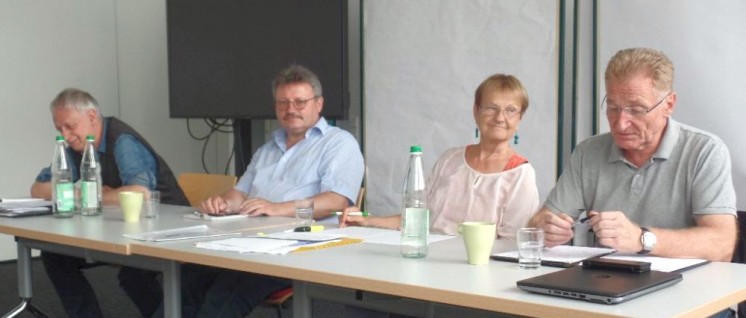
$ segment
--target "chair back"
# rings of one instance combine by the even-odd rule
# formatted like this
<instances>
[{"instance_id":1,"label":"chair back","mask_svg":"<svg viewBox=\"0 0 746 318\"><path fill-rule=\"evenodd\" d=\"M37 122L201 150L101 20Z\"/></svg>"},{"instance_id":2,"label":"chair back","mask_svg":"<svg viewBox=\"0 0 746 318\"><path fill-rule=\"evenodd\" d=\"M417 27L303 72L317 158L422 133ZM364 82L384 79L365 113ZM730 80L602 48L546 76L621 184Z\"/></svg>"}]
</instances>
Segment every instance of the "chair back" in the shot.
<instances>
[{"instance_id":1,"label":"chair back","mask_svg":"<svg viewBox=\"0 0 746 318\"><path fill-rule=\"evenodd\" d=\"M357 197L356 199L355 206L361 211L363 211L363 204L364 200L365 188L363 187L361 187Z\"/></svg>"},{"instance_id":2,"label":"chair back","mask_svg":"<svg viewBox=\"0 0 746 318\"><path fill-rule=\"evenodd\" d=\"M221 194L234 188L237 180L235 176L201 173L183 173L179 175L177 182L184 192L191 206L196 207L204 200L212 196Z\"/></svg>"}]
</instances>

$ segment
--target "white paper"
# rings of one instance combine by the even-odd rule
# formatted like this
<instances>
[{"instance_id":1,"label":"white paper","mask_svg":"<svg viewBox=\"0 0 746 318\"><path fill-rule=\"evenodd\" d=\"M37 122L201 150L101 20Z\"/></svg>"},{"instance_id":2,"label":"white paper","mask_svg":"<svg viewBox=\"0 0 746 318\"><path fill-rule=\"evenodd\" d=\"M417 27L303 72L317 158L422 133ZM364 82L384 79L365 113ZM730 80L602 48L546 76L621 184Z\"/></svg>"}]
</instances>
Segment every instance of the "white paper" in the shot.
<instances>
[{"instance_id":1,"label":"white paper","mask_svg":"<svg viewBox=\"0 0 746 318\"><path fill-rule=\"evenodd\" d=\"M590 258L615 252L615 249L605 248L574 246L562 245L543 249L541 258L543 262L549 262L565 264L571 264L580 262L586 259ZM493 254L493 256L513 260L517 260L519 257L517 250Z\"/></svg>"},{"instance_id":2,"label":"white paper","mask_svg":"<svg viewBox=\"0 0 746 318\"><path fill-rule=\"evenodd\" d=\"M343 227L345 228L330 229L323 232L327 233L331 233L344 235L348 237L362 239L364 243L368 243L390 245L401 245L401 231L366 227ZM435 234L428 234L428 244L439 241L454 238L455 236Z\"/></svg>"},{"instance_id":3,"label":"white paper","mask_svg":"<svg viewBox=\"0 0 746 318\"><path fill-rule=\"evenodd\" d=\"M219 215L212 215L204 214L197 211L191 213L187 213L183 215L184 218L191 219L209 221L222 221L240 219L244 218L248 218L249 216L245 214Z\"/></svg>"},{"instance_id":4,"label":"white paper","mask_svg":"<svg viewBox=\"0 0 746 318\"><path fill-rule=\"evenodd\" d=\"M222 239L214 241L198 242L195 247L215 250L232 251L243 253L250 252L261 253L265 253L285 247L296 245L299 241L291 240L268 239L253 237L241 237L237 238Z\"/></svg>"},{"instance_id":5,"label":"white paper","mask_svg":"<svg viewBox=\"0 0 746 318\"><path fill-rule=\"evenodd\" d=\"M347 236L342 234L336 233L331 233L328 231L324 231L322 232L286 232L274 233L255 237L266 239L294 240L303 241L309 241L320 242L333 240L337 240L341 238Z\"/></svg>"},{"instance_id":6,"label":"white paper","mask_svg":"<svg viewBox=\"0 0 746 318\"><path fill-rule=\"evenodd\" d=\"M239 233L228 232L212 229L204 225L197 225L197 226L178 228L173 229L149 232L133 234L123 234L123 236L132 239L144 241L153 241L157 242L164 241L180 240L198 238L213 237L231 235L238 235Z\"/></svg>"}]
</instances>

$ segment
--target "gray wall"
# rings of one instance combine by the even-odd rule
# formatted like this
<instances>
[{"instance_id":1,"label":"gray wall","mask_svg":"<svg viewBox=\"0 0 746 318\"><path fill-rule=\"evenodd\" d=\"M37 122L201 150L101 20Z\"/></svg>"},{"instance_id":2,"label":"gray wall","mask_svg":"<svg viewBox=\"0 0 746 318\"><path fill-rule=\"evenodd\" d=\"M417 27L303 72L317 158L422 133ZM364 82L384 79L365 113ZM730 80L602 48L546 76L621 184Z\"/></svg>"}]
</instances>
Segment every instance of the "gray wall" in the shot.
<instances>
[{"instance_id":1,"label":"gray wall","mask_svg":"<svg viewBox=\"0 0 746 318\"><path fill-rule=\"evenodd\" d=\"M738 0L688 1L670 0L649 1L641 0L618 0L614 1L599 1L599 60L602 64L598 74L601 96L604 94L603 75L605 64L614 53L622 48L643 46L656 48L665 52L675 65L674 91L678 94L677 105L672 117L678 121L714 133L724 140L729 149L732 161L732 169L739 210L746 210L746 143L744 138L746 119L746 101L744 95L746 67L746 1ZM603 116L600 120L602 131L608 131L607 120ZM636 24L629 21L641 21Z\"/></svg>"},{"instance_id":2,"label":"gray wall","mask_svg":"<svg viewBox=\"0 0 746 318\"><path fill-rule=\"evenodd\" d=\"M29 188L39 170L51 161L55 132L49 110L49 102L64 87L78 87L89 91L100 101L104 114L118 116L130 124L148 139L169 164L176 174L186 171L202 171L201 158L202 143L190 139L187 133L185 119L168 119L168 97L165 1L133 0L122 1L106 0L44 1L7 0L0 3L0 121L0 148L4 152L0 159L0 174L5 182L0 182L0 197L29 196ZM221 172L229 151L223 146L219 152L213 142L208 149L208 167ZM16 252L12 237L0 234L0 260L15 258ZM207 130L201 122L192 120L197 133L203 133Z\"/></svg>"},{"instance_id":3,"label":"gray wall","mask_svg":"<svg viewBox=\"0 0 746 318\"><path fill-rule=\"evenodd\" d=\"M409 145L422 145L427 175L441 152L449 148L478 142L475 133L476 126L472 112L474 90L488 76L497 73L513 74L520 79L528 91L530 102L529 108L518 129L519 143L513 147L529 160L536 170L540 197L544 197L554 184L556 173L557 133L558 5L556 1L527 0L473 1L422 0L416 1L379 0L364 2L364 28L365 112L366 205L373 214L397 214L401 199L402 182L408 156Z\"/></svg>"}]
</instances>

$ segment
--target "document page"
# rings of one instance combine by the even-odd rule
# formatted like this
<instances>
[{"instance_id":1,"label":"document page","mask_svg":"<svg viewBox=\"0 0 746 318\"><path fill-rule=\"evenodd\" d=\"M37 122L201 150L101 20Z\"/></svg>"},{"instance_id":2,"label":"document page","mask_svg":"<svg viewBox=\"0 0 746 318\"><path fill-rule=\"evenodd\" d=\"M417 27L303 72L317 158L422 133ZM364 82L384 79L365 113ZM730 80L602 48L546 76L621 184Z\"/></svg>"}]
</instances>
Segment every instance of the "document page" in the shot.
<instances>
[{"instance_id":1,"label":"document page","mask_svg":"<svg viewBox=\"0 0 746 318\"><path fill-rule=\"evenodd\" d=\"M156 242L165 241L181 240L186 239L201 238L221 236L232 235L238 235L239 233L228 232L212 229L205 225L200 225L196 226L186 227L165 230L133 234L123 234L124 237L137 240L146 241L152 241Z\"/></svg>"},{"instance_id":2,"label":"document page","mask_svg":"<svg viewBox=\"0 0 746 318\"><path fill-rule=\"evenodd\" d=\"M542 265L561 267L569 267L577 264L587 259L616 252L614 249L606 248L561 245L550 248L544 248L542 252ZM519 257L517 249L512 251L493 254L492 259L513 262L517 262Z\"/></svg>"},{"instance_id":3,"label":"document page","mask_svg":"<svg viewBox=\"0 0 746 318\"><path fill-rule=\"evenodd\" d=\"M348 237L362 239L364 243L368 243L390 245L400 245L401 241L401 231L376 228L362 227L346 227L341 228L325 230L324 233L335 234L342 234ZM455 236L435 234L428 234L428 243L431 243L448 239L454 238Z\"/></svg>"}]
</instances>

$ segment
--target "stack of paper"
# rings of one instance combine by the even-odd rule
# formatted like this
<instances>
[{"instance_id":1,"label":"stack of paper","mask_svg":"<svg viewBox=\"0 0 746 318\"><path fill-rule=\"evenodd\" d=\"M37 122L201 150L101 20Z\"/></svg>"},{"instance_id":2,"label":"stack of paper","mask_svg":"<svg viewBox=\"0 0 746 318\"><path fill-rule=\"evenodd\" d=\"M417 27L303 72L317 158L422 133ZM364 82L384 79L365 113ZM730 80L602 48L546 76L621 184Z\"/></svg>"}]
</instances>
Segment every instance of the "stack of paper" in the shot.
<instances>
[{"instance_id":1,"label":"stack of paper","mask_svg":"<svg viewBox=\"0 0 746 318\"><path fill-rule=\"evenodd\" d=\"M369 227L360 227L348 226L348 227L326 230L325 233L331 233L353 238L357 238L361 239L366 243L389 245L401 245L401 231ZM428 244L448 239L454 238L455 236L436 234L428 234Z\"/></svg>"},{"instance_id":2,"label":"stack of paper","mask_svg":"<svg viewBox=\"0 0 746 318\"><path fill-rule=\"evenodd\" d=\"M0 216L13 217L27 216L45 214L51 214L51 208L52 202L40 199L30 198L4 198L0 200Z\"/></svg>"},{"instance_id":3,"label":"stack of paper","mask_svg":"<svg viewBox=\"0 0 746 318\"><path fill-rule=\"evenodd\" d=\"M550 248L543 249L541 259L541 264L546 266L565 267L570 267L578 264L586 259L610 254L615 252L615 249L605 248L589 247L560 245ZM496 260L514 262L518 262L519 255L517 250L504 252L491 255L491 258Z\"/></svg>"},{"instance_id":4,"label":"stack of paper","mask_svg":"<svg viewBox=\"0 0 746 318\"><path fill-rule=\"evenodd\" d=\"M204 225L199 225L197 226L187 227L165 230L141 233L133 234L123 234L123 236L132 239L144 241L152 241L156 242L200 238L221 236L230 235L238 235L239 233L228 232L212 229Z\"/></svg>"},{"instance_id":5,"label":"stack of paper","mask_svg":"<svg viewBox=\"0 0 746 318\"><path fill-rule=\"evenodd\" d=\"M305 247L337 241L344 236L336 234L328 234L316 232L289 232L287 233L276 233L267 235L224 239L220 240L203 242L198 242L195 246L199 248L224 251L233 251L243 253L248 252L274 254L279 255L286 254L300 247Z\"/></svg>"}]
</instances>

